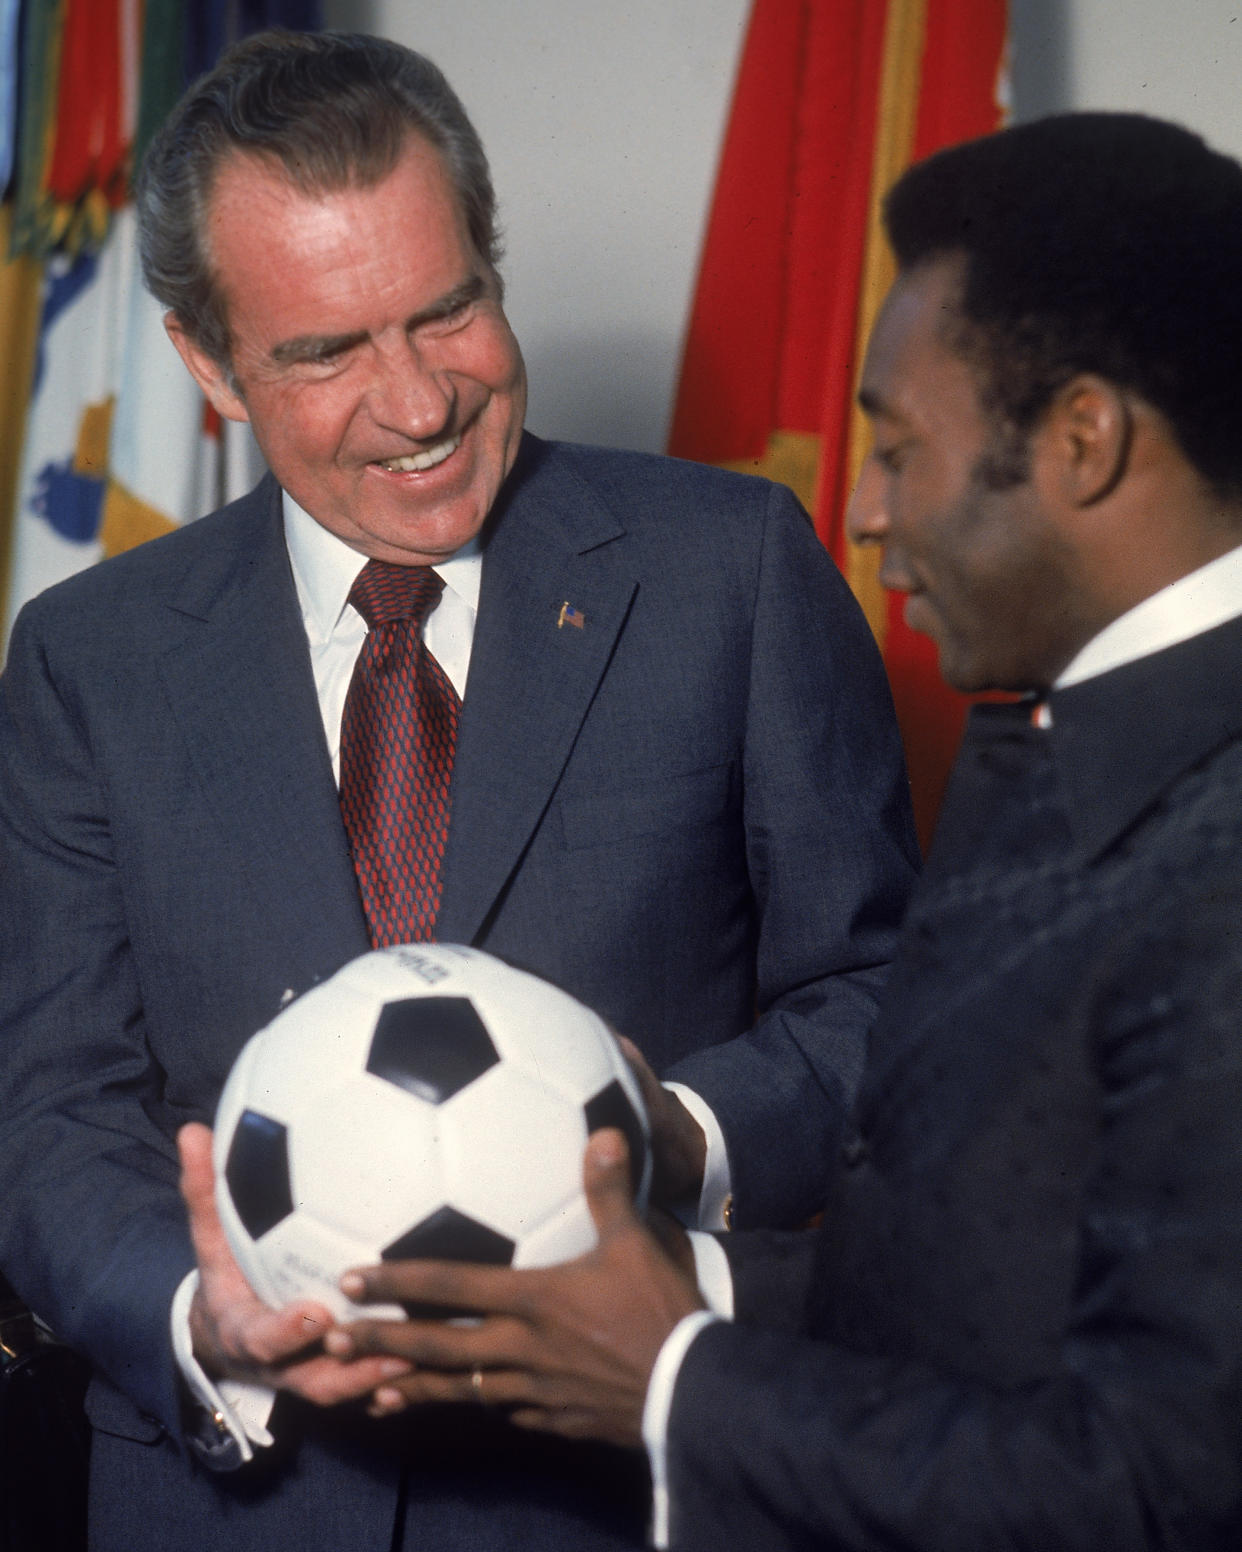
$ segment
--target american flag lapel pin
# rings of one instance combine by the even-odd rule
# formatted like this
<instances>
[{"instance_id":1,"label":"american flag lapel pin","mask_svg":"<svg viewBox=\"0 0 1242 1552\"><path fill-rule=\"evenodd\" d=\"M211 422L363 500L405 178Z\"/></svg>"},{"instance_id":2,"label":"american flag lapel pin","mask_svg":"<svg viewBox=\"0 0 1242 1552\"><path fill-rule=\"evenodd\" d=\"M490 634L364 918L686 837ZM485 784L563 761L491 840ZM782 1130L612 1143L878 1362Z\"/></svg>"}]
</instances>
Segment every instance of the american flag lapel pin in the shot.
<instances>
[{"instance_id":1,"label":"american flag lapel pin","mask_svg":"<svg viewBox=\"0 0 1242 1552\"><path fill-rule=\"evenodd\" d=\"M585 628L585 614L566 601L560 607L557 622L558 630L568 624L580 630Z\"/></svg>"}]
</instances>

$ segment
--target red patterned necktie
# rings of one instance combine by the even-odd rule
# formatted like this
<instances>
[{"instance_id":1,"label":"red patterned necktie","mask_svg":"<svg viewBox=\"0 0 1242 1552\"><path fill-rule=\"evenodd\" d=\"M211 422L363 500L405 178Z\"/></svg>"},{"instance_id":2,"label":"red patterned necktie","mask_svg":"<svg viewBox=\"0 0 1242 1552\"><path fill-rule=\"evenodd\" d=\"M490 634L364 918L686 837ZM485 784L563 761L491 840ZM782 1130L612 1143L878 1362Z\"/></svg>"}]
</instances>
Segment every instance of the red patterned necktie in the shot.
<instances>
[{"instance_id":1,"label":"red patterned necktie","mask_svg":"<svg viewBox=\"0 0 1242 1552\"><path fill-rule=\"evenodd\" d=\"M442 864L449 827L451 779L460 706L456 690L421 640L422 625L445 585L429 566L402 566L369 559L348 597L369 628L350 681L342 719L340 763L340 803L372 944L376 947L432 939L440 901Z\"/></svg>"}]
</instances>

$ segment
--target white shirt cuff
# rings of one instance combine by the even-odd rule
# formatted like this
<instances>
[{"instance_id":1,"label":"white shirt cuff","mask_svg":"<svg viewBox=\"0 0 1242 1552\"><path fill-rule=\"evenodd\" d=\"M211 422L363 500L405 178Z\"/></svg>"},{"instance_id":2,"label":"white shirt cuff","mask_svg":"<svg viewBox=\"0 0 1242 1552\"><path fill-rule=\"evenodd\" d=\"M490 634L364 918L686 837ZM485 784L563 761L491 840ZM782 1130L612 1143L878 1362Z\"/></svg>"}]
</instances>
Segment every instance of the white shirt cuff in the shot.
<instances>
[{"instance_id":1,"label":"white shirt cuff","mask_svg":"<svg viewBox=\"0 0 1242 1552\"><path fill-rule=\"evenodd\" d=\"M642 1433L650 1464L653 1494L651 1540L655 1548L667 1548L669 1544L669 1501L667 1471L667 1429L677 1375L687 1350L700 1331L720 1317L709 1310L701 1310L684 1317L670 1333L658 1354L649 1382L642 1421Z\"/></svg>"},{"instance_id":2,"label":"white shirt cuff","mask_svg":"<svg viewBox=\"0 0 1242 1552\"><path fill-rule=\"evenodd\" d=\"M689 1230L688 1237L694 1255L696 1279L701 1294L709 1309L718 1316L731 1321L734 1314L732 1274L726 1254L719 1240L711 1234Z\"/></svg>"},{"instance_id":3,"label":"white shirt cuff","mask_svg":"<svg viewBox=\"0 0 1242 1552\"><path fill-rule=\"evenodd\" d=\"M183 1378L196 1401L216 1418L218 1423L228 1431L237 1444L244 1461L253 1459L253 1444L268 1448L274 1441L267 1427L275 1399L275 1391L265 1386L230 1380L213 1383L194 1357L189 1322L190 1305L198 1286L199 1274L195 1269L181 1282L174 1297L170 1320L174 1354Z\"/></svg>"},{"instance_id":4,"label":"white shirt cuff","mask_svg":"<svg viewBox=\"0 0 1242 1552\"><path fill-rule=\"evenodd\" d=\"M707 1145L703 1184L698 1203L697 1227L707 1230L723 1230L727 1228L725 1210L732 1193L731 1175L724 1135L712 1110L702 1098L691 1089L677 1082L669 1082L663 1086L676 1096L703 1130Z\"/></svg>"}]
</instances>

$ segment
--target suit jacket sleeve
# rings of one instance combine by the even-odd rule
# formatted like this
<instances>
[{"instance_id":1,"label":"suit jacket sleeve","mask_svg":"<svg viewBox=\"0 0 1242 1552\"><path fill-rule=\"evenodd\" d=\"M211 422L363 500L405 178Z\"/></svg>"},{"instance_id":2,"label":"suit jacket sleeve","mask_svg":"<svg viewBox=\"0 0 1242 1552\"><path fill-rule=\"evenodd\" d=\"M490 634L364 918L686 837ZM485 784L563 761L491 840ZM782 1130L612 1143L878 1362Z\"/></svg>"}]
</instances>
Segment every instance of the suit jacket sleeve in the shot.
<instances>
[{"instance_id":1,"label":"suit jacket sleeve","mask_svg":"<svg viewBox=\"0 0 1242 1552\"><path fill-rule=\"evenodd\" d=\"M668 1431L673 1546L680 1552L731 1545L757 1552L803 1546L943 1552L1008 1552L1037 1547L1073 1552L1226 1552L1242 1530L1242 1127L1242 1052L1237 1037L1242 958L1235 952L1238 890L1228 863L1158 928L1112 966L1096 994L1095 1045L1100 1115L1093 1148L1055 1161L1054 1174L1079 1201L1075 1276L1067 1290L1060 1340L1023 1374L1006 1374L963 1346L953 1362L933 1351L945 1333L927 1330L919 1351L866 1351L817 1337L813 1313L800 1334L770 1329L762 1274L739 1280L739 1323L713 1325L695 1339L680 1370ZM1033 1311L1007 1309L999 1319L1014 1329L1043 1325L1045 1292L1031 1295ZM870 1244L874 1276L902 1252L879 1231Z\"/></svg>"},{"instance_id":2,"label":"suit jacket sleeve","mask_svg":"<svg viewBox=\"0 0 1242 1552\"><path fill-rule=\"evenodd\" d=\"M694 1053L665 1074L694 1088L712 1108L726 1137L733 1181L735 1220L740 1226L796 1225L820 1206L824 1157L834 1148L862 1069L866 1040L917 863L904 760L882 663L861 611L788 490L772 486L754 602L743 773L747 865L757 904L757 1022L742 1037Z\"/></svg>"},{"instance_id":3,"label":"suit jacket sleeve","mask_svg":"<svg viewBox=\"0 0 1242 1552\"><path fill-rule=\"evenodd\" d=\"M734 1307L744 1321L749 1313L767 1329L801 1334L805 1329L816 1263L816 1234L808 1229L790 1231L772 1230L743 1231L719 1236L728 1264Z\"/></svg>"},{"instance_id":4,"label":"suit jacket sleeve","mask_svg":"<svg viewBox=\"0 0 1242 1552\"><path fill-rule=\"evenodd\" d=\"M28 604L16 621L0 692L0 1074L0 1263L25 1300L96 1367L87 1410L107 1433L148 1440L182 1431L183 1390L172 1352L168 1319L176 1288L195 1263L177 1183L175 1133L186 1120L209 1121L235 1052L293 994L315 984L367 946L282 530L278 490L267 482L231 507L79 574Z\"/></svg>"},{"instance_id":5,"label":"suit jacket sleeve","mask_svg":"<svg viewBox=\"0 0 1242 1552\"><path fill-rule=\"evenodd\" d=\"M0 1255L27 1302L147 1410L174 1427L179 1397L166 1324L174 1290L194 1262L176 1185L175 1128L183 1118L154 1080L137 969L132 955L115 854L123 842L109 823L108 802L71 689L59 682L53 652L40 637L39 608L30 606L18 621L0 694L0 861L6 904L0 915L0 1028L0 1091L5 1095L5 1146L0 1155L0 1198L4 1203ZM135 1330L135 1311L146 1312L146 1331Z\"/></svg>"}]
</instances>

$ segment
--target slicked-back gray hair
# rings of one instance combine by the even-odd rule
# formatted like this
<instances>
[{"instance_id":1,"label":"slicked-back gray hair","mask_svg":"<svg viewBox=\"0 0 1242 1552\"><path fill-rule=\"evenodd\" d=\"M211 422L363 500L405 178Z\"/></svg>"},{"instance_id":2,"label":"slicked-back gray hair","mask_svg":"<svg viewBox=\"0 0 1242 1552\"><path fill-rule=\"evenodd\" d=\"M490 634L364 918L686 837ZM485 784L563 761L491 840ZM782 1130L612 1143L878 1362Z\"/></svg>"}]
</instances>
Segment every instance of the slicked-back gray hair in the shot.
<instances>
[{"instance_id":1,"label":"slicked-back gray hair","mask_svg":"<svg viewBox=\"0 0 1242 1552\"><path fill-rule=\"evenodd\" d=\"M175 314L194 341L222 366L229 367L230 339L226 307L213 273L205 237L206 212L216 176L229 156L239 153L270 160L297 189L309 195L377 183L394 168L411 134L420 134L442 154L478 255L495 271L500 255L490 171L482 145L460 102L439 69L427 58L391 41L367 35L270 31L251 36L224 53L217 66L189 89L151 144L136 183L141 263L148 289Z\"/></svg>"}]
</instances>

